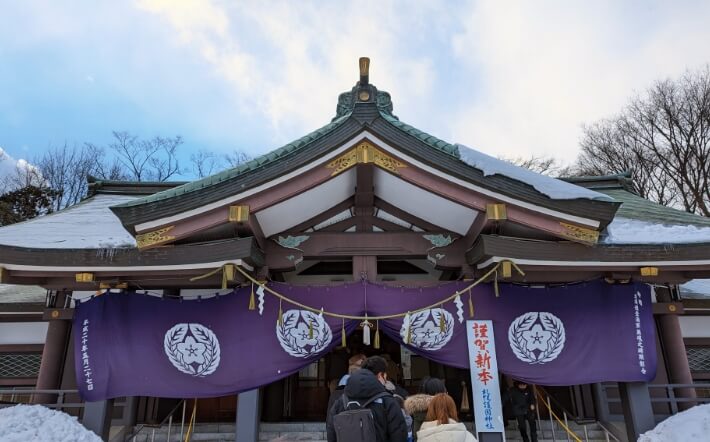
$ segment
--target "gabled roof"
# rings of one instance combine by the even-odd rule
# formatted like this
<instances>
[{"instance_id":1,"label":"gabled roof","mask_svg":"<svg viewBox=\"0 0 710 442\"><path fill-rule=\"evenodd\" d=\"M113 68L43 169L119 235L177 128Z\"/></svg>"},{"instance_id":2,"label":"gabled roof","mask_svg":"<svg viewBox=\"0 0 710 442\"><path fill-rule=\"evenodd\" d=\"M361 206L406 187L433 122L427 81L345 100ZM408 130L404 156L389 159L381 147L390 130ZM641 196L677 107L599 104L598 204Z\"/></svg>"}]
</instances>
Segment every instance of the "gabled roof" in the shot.
<instances>
[{"instance_id":1,"label":"gabled roof","mask_svg":"<svg viewBox=\"0 0 710 442\"><path fill-rule=\"evenodd\" d=\"M710 218L705 217L659 204L641 197L635 192L633 182L629 174L624 174L593 177L582 177L566 178L564 179L608 195L621 204L613 221L607 227L607 232L602 238L602 242L609 244L677 244L710 242Z\"/></svg>"},{"instance_id":2,"label":"gabled roof","mask_svg":"<svg viewBox=\"0 0 710 442\"><path fill-rule=\"evenodd\" d=\"M461 160L458 146L444 141L404 123L392 114L392 104L389 94L378 90L370 84L362 85L358 83L351 91L340 95L335 118L327 125L295 141L237 167L194 182L118 205L112 208L127 229L134 233L136 225L169 217L214 203L269 182L318 159L364 133L371 133L395 149L438 170L444 175L452 176L490 190L531 204L536 207L544 207L552 210L595 220L603 227L612 219L618 204L601 198L554 199L536 189L533 185L503 174L485 175L483 171Z\"/></svg>"}]
</instances>

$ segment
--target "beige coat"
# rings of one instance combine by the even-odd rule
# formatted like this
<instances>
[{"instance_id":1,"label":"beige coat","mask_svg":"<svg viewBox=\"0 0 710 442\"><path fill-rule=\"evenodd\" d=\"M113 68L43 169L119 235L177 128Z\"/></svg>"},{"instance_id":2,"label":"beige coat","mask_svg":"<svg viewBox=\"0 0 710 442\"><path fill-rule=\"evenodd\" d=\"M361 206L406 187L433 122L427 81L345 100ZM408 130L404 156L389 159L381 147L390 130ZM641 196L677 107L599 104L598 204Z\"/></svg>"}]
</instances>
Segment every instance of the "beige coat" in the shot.
<instances>
[{"instance_id":1,"label":"beige coat","mask_svg":"<svg viewBox=\"0 0 710 442\"><path fill-rule=\"evenodd\" d=\"M469 432L467 430L464 424L450 420L450 423L438 426L436 421L428 421L423 423L420 430L417 434L417 438L418 442L477 442L475 437Z\"/></svg>"}]
</instances>

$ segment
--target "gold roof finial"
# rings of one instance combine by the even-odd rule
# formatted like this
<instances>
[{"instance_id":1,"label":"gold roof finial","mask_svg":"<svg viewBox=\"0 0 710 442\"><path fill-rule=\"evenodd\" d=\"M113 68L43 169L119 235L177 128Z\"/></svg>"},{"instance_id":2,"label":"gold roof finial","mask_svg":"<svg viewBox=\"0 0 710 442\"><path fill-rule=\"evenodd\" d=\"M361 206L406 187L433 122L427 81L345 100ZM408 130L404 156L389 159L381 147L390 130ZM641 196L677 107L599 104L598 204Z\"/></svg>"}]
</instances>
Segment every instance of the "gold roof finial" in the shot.
<instances>
[{"instance_id":1,"label":"gold roof finial","mask_svg":"<svg viewBox=\"0 0 710 442\"><path fill-rule=\"evenodd\" d=\"M369 82L369 71L370 59L367 57L359 57L360 79L360 85L363 86L367 85Z\"/></svg>"}]
</instances>

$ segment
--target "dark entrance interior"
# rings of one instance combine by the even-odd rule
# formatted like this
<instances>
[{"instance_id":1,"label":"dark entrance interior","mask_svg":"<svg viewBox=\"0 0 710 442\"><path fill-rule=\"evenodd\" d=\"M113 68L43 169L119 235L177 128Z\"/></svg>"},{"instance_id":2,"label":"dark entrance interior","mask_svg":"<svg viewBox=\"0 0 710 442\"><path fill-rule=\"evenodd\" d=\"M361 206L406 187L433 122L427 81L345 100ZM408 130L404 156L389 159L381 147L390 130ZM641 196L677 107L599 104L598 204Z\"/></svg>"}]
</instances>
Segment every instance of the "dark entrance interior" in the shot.
<instances>
[{"instance_id":1,"label":"dark entrance interior","mask_svg":"<svg viewBox=\"0 0 710 442\"><path fill-rule=\"evenodd\" d=\"M422 380L426 377L438 377L446 380L447 388L457 404L461 404L463 397L463 387L469 388L468 371L445 366L403 350L399 344L385 335L381 333L381 349L362 345L362 331L358 330L348 337L347 348L339 347L318 361L304 368L300 372L280 381L265 386L262 404L262 421L269 422L298 421L325 421L328 399L331 392L337 385L339 379L347 373L348 359L355 354L361 353L367 356L379 355L390 361L388 377L411 393L417 393Z\"/></svg>"}]
</instances>

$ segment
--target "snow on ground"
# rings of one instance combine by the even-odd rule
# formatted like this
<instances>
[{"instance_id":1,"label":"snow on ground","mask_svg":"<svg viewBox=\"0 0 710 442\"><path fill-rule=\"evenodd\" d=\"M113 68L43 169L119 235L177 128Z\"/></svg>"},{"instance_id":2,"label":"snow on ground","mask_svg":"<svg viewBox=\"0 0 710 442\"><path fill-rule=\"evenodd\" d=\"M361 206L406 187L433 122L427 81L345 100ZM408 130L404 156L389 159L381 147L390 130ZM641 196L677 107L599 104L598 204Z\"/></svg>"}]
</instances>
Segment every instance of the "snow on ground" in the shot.
<instances>
[{"instance_id":1,"label":"snow on ground","mask_svg":"<svg viewBox=\"0 0 710 442\"><path fill-rule=\"evenodd\" d=\"M495 158L460 144L457 144L461 158L465 163L482 171L485 176L499 174L522 182L530 185L540 192L553 199L562 200L582 198L596 200L613 201L613 198L601 193L535 172L525 168L517 166L509 162Z\"/></svg>"},{"instance_id":2,"label":"snow on ground","mask_svg":"<svg viewBox=\"0 0 710 442\"><path fill-rule=\"evenodd\" d=\"M16 405L16 406L0 409L0 441L7 442L27 442L31 441L46 442L101 442L101 438L81 425L76 418L62 412L53 410L40 405Z\"/></svg>"},{"instance_id":3,"label":"snow on ground","mask_svg":"<svg viewBox=\"0 0 710 442\"><path fill-rule=\"evenodd\" d=\"M683 442L706 441L710 440L710 404L699 405L680 413L670 417L659 424L653 429L641 435L637 442Z\"/></svg>"},{"instance_id":4,"label":"snow on ground","mask_svg":"<svg viewBox=\"0 0 710 442\"><path fill-rule=\"evenodd\" d=\"M668 225L621 217L616 217L607 227L607 237L601 241L606 244L640 244L687 243L710 242L710 227L699 227L691 225Z\"/></svg>"},{"instance_id":5,"label":"snow on ground","mask_svg":"<svg viewBox=\"0 0 710 442\"><path fill-rule=\"evenodd\" d=\"M99 194L78 204L58 212L0 228L0 244L20 247L65 249L66 248L107 248L135 247L135 240L122 226L119 219L110 211L109 207L133 200L136 196Z\"/></svg>"}]
</instances>

